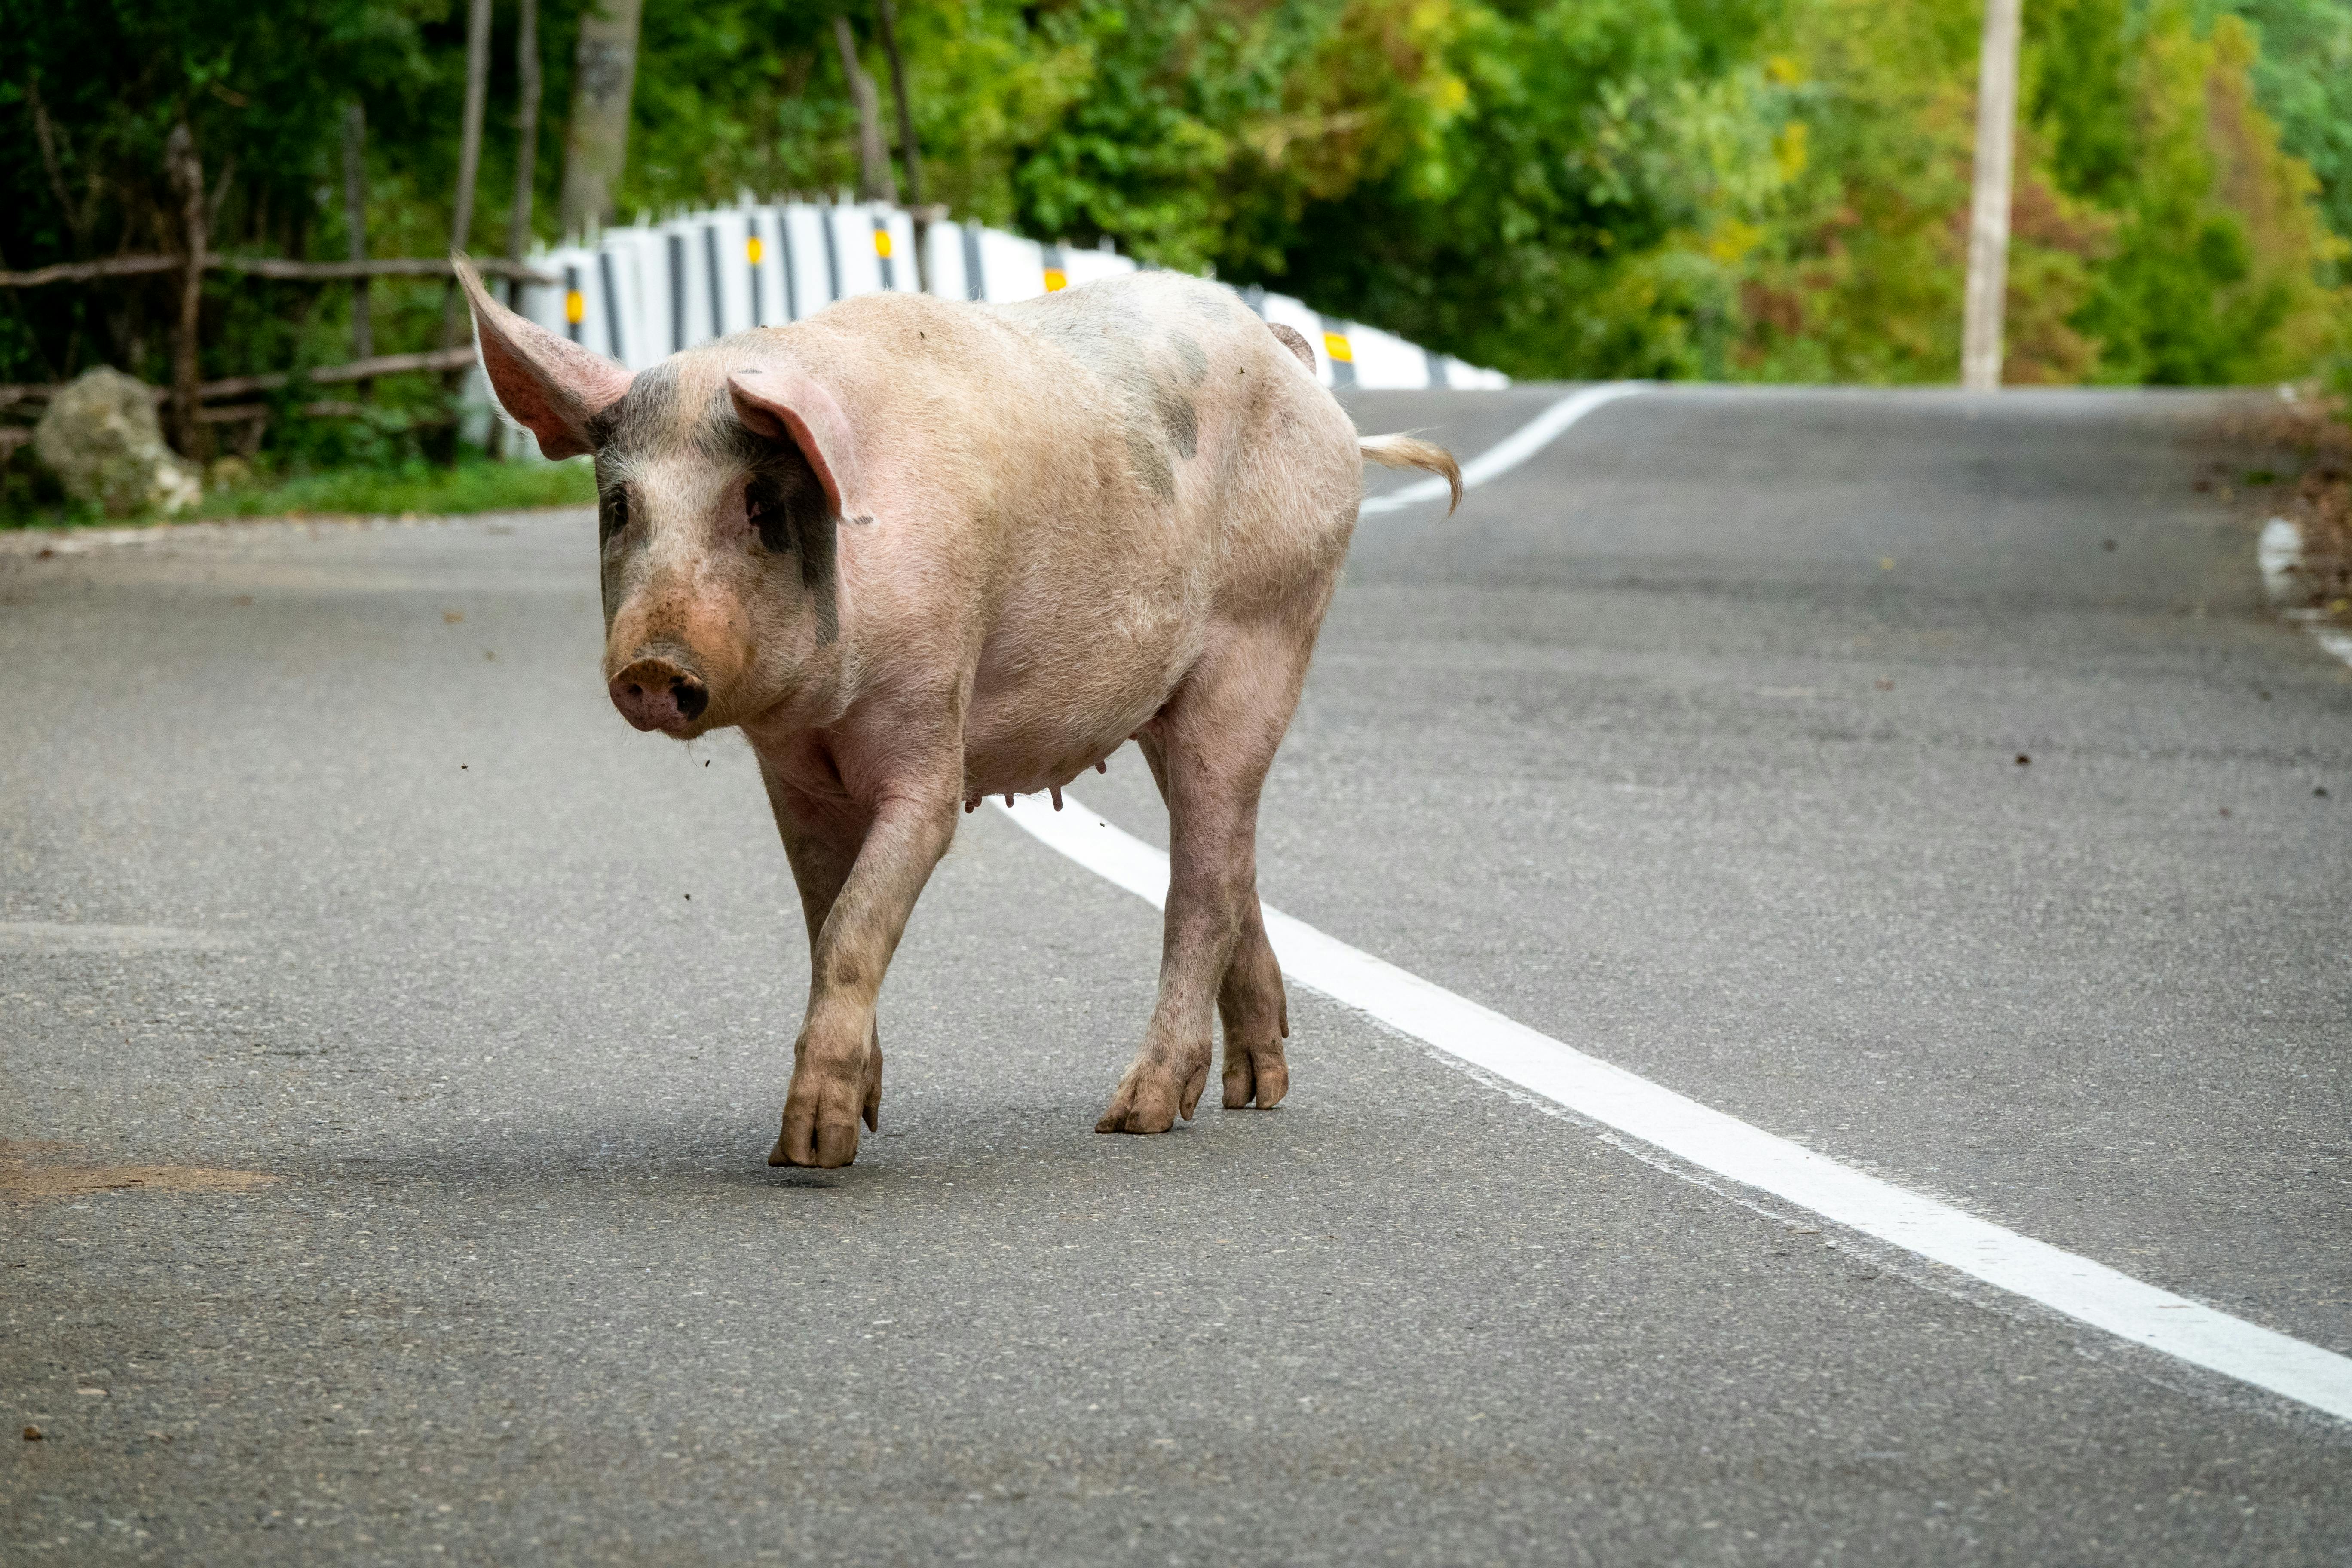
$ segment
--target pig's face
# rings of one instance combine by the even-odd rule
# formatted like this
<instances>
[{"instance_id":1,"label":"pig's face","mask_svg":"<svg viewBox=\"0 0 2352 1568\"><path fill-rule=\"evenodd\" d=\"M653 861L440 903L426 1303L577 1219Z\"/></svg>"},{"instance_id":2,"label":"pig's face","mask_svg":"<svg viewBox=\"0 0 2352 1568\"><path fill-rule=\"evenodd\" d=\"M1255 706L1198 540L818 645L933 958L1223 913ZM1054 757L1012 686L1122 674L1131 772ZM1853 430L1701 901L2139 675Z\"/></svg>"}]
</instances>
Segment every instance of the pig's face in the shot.
<instances>
[{"instance_id":1,"label":"pig's face","mask_svg":"<svg viewBox=\"0 0 2352 1568\"><path fill-rule=\"evenodd\" d=\"M614 704L635 726L685 739L759 715L806 689L811 675L827 662L840 626L835 550L846 495L856 487L854 444L838 404L771 338L753 334L705 346L637 375L504 309L461 262L460 276L471 296L483 364L503 407L534 434L551 459L593 452L599 498L599 555L607 638L604 668Z\"/></svg>"},{"instance_id":2,"label":"pig's face","mask_svg":"<svg viewBox=\"0 0 2352 1568\"><path fill-rule=\"evenodd\" d=\"M614 705L635 726L685 738L758 714L790 697L838 635L835 552L839 517L816 468L780 423L749 407L718 356L701 355L666 363L636 377L623 398L590 420L599 492L599 550L607 637L604 667Z\"/></svg>"}]
</instances>

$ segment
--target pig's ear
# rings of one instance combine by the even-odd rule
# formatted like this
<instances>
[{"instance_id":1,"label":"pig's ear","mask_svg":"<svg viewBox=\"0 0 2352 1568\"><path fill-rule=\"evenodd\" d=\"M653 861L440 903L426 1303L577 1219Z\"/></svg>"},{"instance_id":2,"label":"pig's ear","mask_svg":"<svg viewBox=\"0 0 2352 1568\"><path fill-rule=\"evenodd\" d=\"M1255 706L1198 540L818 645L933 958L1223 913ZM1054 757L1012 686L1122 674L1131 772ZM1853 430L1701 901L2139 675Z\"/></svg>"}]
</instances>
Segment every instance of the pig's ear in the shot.
<instances>
[{"instance_id":1,"label":"pig's ear","mask_svg":"<svg viewBox=\"0 0 2352 1568\"><path fill-rule=\"evenodd\" d=\"M856 447L847 418L831 393L796 366L786 365L740 371L730 376L729 389L739 419L754 433L772 439L788 439L795 445L814 469L837 517L854 516L853 504L860 490Z\"/></svg>"},{"instance_id":2,"label":"pig's ear","mask_svg":"<svg viewBox=\"0 0 2352 1568\"><path fill-rule=\"evenodd\" d=\"M543 456L554 460L593 451L590 418L623 397L633 380L629 370L506 309L489 295L474 268L462 254L453 253L453 264L471 305L481 363L502 408L536 437Z\"/></svg>"}]
</instances>

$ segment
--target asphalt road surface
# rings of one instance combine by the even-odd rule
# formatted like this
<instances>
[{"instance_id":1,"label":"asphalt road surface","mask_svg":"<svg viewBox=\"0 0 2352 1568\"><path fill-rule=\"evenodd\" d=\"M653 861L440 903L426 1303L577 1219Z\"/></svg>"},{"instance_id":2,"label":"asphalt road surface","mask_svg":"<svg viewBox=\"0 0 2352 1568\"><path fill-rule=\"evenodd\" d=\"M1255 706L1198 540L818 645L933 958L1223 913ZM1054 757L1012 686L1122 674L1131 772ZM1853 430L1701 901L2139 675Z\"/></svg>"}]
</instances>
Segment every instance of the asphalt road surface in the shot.
<instances>
[{"instance_id":1,"label":"asphalt road surface","mask_svg":"<svg viewBox=\"0 0 2352 1568\"><path fill-rule=\"evenodd\" d=\"M2311 1563L2352 1562L2352 1426L2147 1351L1656 1157L1294 985L1291 1098L1139 1140L1090 1131L1149 1010L1158 916L988 809L963 820L885 988L883 1124L845 1172L767 1169L805 983L797 904L744 747L636 735L604 700L590 519L551 513L414 526L250 526L0 563L0 1136L1 1558L11 1562L878 1563ZM2352 673L2265 607L2252 545L2263 498L2210 475L2215 398L1657 390L1601 408L1444 522L1428 508L1366 519L1263 815L1264 895L1333 936L1758 1127L2314 1345L2352 1352ZM1423 427L1475 454L1557 399L1559 390L1360 397L1365 428ZM1165 818L1131 747L1084 801L1154 841Z\"/></svg>"}]
</instances>

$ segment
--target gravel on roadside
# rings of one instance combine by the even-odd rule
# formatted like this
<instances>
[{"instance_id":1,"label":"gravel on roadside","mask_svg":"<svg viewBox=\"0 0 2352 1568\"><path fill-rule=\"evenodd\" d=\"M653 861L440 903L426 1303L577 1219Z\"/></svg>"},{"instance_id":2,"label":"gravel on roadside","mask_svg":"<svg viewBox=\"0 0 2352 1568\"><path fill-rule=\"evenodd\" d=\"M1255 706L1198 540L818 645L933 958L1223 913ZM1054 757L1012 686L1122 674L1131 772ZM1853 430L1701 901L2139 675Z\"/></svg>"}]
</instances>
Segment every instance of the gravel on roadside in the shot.
<instances>
[{"instance_id":1,"label":"gravel on roadside","mask_svg":"<svg viewBox=\"0 0 2352 1568\"><path fill-rule=\"evenodd\" d=\"M2305 395L2277 404L2235 425L2229 434L2252 462L2279 465L2291 486L2274 512L2295 525L2301 536L2302 556L2297 567L2304 608L2322 609L2338 622L2352 626L2352 409L2341 396Z\"/></svg>"}]
</instances>

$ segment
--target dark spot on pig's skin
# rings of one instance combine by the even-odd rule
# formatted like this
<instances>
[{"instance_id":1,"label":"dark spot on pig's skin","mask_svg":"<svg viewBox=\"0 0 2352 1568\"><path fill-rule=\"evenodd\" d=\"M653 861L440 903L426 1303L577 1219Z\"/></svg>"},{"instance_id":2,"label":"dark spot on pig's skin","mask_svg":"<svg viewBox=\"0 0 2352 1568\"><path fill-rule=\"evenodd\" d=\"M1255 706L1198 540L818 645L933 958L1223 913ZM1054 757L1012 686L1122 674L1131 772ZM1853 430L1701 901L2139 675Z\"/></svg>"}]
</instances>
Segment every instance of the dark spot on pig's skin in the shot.
<instances>
[{"instance_id":1,"label":"dark spot on pig's skin","mask_svg":"<svg viewBox=\"0 0 2352 1568\"><path fill-rule=\"evenodd\" d=\"M837 608L835 592L836 516L820 506L814 521L797 538L802 581L811 595L815 611L821 645L834 642L838 635Z\"/></svg>"},{"instance_id":2,"label":"dark spot on pig's skin","mask_svg":"<svg viewBox=\"0 0 2352 1568\"><path fill-rule=\"evenodd\" d=\"M682 433L677 426L677 367L666 362L635 376L624 397L589 419L588 437L600 455L608 451L620 455L634 455L678 437Z\"/></svg>"},{"instance_id":3,"label":"dark spot on pig's skin","mask_svg":"<svg viewBox=\"0 0 2352 1568\"><path fill-rule=\"evenodd\" d=\"M760 437L734 419L730 404L723 430L713 434L730 447L735 460L747 462L751 468L746 486L746 502L758 510L756 522L761 547L772 553L794 555L803 584L811 596L821 644L831 644L838 636L835 570L838 517L807 458L791 440Z\"/></svg>"},{"instance_id":4,"label":"dark spot on pig's skin","mask_svg":"<svg viewBox=\"0 0 2352 1568\"><path fill-rule=\"evenodd\" d=\"M1178 331L1171 334L1171 342L1183 374L1184 385L1196 388L1206 377L1209 368L1208 357L1197 341L1186 333Z\"/></svg>"},{"instance_id":5,"label":"dark spot on pig's skin","mask_svg":"<svg viewBox=\"0 0 2352 1568\"><path fill-rule=\"evenodd\" d=\"M1194 405L1191 399L1173 387L1162 386L1156 392L1155 400L1158 414L1181 456L1188 459L1194 457L1197 449L1197 422Z\"/></svg>"},{"instance_id":6,"label":"dark spot on pig's skin","mask_svg":"<svg viewBox=\"0 0 2352 1568\"><path fill-rule=\"evenodd\" d=\"M1093 300L1087 310L1033 317L1032 324L1117 390L1124 405L1123 434L1134 476L1159 501L1173 501L1176 490L1170 455L1161 443L1158 426L1171 422L1168 410L1159 406L1163 379L1151 366L1145 346L1152 323L1139 310Z\"/></svg>"},{"instance_id":7,"label":"dark spot on pig's skin","mask_svg":"<svg viewBox=\"0 0 2352 1568\"><path fill-rule=\"evenodd\" d=\"M618 609L621 594L621 566L610 549L613 539L627 526L630 494L625 482L611 479L599 486L599 534L600 582L604 612L608 628Z\"/></svg>"},{"instance_id":8,"label":"dark spot on pig's skin","mask_svg":"<svg viewBox=\"0 0 2352 1568\"><path fill-rule=\"evenodd\" d=\"M1131 462L1138 478L1162 501L1173 501L1175 493L1172 471L1166 453L1147 427L1129 421L1124 431Z\"/></svg>"}]
</instances>

